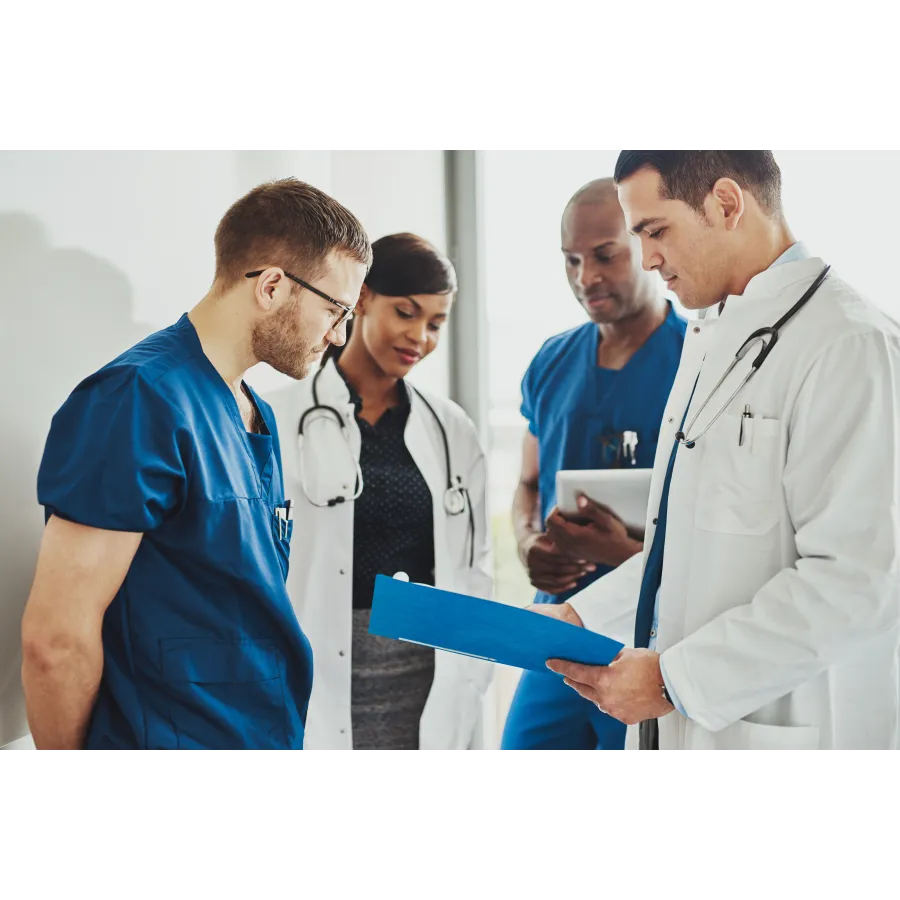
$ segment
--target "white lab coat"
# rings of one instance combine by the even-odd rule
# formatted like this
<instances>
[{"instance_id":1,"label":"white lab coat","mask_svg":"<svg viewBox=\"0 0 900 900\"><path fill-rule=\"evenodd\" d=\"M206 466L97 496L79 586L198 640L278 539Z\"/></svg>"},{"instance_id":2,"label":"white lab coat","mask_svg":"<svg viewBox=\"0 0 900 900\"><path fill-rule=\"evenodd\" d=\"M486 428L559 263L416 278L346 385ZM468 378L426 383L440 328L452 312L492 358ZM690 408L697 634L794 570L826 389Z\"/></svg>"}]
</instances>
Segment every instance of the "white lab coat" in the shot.
<instances>
[{"instance_id":1,"label":"white lab coat","mask_svg":"<svg viewBox=\"0 0 900 900\"><path fill-rule=\"evenodd\" d=\"M286 494L296 504L287 585L298 619L313 648L314 673L304 749L352 749L351 706L351 664L354 503L347 502L321 509L310 503L299 485L297 431L301 415L312 406L312 377L266 396L275 411L281 444ZM492 593L491 546L487 513L485 459L473 424L459 406L446 399L425 394L446 429L454 475L460 475L473 503L475 526L474 566L469 568L469 513L449 517L443 506L447 477L443 442L436 421L415 391L410 390L411 409L405 433L406 445L432 493L434 516L435 587L489 599ZM420 749L465 749L481 745L482 699L492 677L492 663L436 650L434 680L420 723ZM307 487L318 502L353 490L361 440L347 386L330 361L318 380L319 403L335 408L344 419L347 437L343 437L334 419L318 411L306 419L303 448Z\"/></svg>"},{"instance_id":2,"label":"white lab coat","mask_svg":"<svg viewBox=\"0 0 900 900\"><path fill-rule=\"evenodd\" d=\"M670 683L689 717L674 712L660 719L660 749L758 749L897 748L900 719L898 513L900 489L900 329L832 273L809 302L782 330L777 346L757 374L694 449L679 448L670 491L657 643ZM654 537L654 527L671 447L699 372L688 423L725 370L741 343L757 328L774 324L799 298L824 266L819 258L769 268L752 279L743 295L728 298L723 312L689 324L681 362L662 423L650 494L645 550L571 601L587 626L633 645L634 617L643 564ZM721 408L757 354L753 349L711 401L693 434ZM755 418L744 445L739 447L740 414L748 404ZM627 746L636 747L636 728L630 728Z\"/></svg>"}]
</instances>

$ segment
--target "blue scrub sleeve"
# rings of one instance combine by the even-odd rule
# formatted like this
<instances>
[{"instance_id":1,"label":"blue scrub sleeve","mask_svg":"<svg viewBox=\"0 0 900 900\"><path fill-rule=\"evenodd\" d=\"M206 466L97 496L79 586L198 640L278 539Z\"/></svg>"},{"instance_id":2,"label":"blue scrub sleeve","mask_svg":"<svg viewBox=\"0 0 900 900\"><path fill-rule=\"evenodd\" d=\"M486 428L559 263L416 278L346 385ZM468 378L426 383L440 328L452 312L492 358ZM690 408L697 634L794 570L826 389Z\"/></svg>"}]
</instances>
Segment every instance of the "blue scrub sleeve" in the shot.
<instances>
[{"instance_id":1,"label":"blue scrub sleeve","mask_svg":"<svg viewBox=\"0 0 900 900\"><path fill-rule=\"evenodd\" d=\"M48 513L95 528L143 533L155 529L182 505L186 488L186 472L191 440L177 407L136 370L103 371L80 384L53 418L38 476L38 499Z\"/></svg>"},{"instance_id":2,"label":"blue scrub sleeve","mask_svg":"<svg viewBox=\"0 0 900 900\"><path fill-rule=\"evenodd\" d=\"M529 366L524 376L521 384L522 402L520 408L521 415L528 421L528 428L532 435L539 438L538 424L536 420L536 412L534 404L535 394L536 367L537 357Z\"/></svg>"}]
</instances>

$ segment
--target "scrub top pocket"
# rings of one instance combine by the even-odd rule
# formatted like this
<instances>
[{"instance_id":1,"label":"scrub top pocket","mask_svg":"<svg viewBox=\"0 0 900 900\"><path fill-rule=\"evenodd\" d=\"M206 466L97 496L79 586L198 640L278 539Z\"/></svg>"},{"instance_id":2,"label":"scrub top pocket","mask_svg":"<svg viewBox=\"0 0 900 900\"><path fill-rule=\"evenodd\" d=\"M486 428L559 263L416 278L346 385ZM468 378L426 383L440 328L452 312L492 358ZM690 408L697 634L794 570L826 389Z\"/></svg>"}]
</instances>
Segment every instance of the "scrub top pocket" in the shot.
<instances>
[{"instance_id":1,"label":"scrub top pocket","mask_svg":"<svg viewBox=\"0 0 900 900\"><path fill-rule=\"evenodd\" d=\"M286 713L281 659L272 641L249 639L219 640L211 638L172 638L160 640L160 666L168 700L169 714L178 749L230 748L274 749L287 747Z\"/></svg>"},{"instance_id":2,"label":"scrub top pocket","mask_svg":"<svg viewBox=\"0 0 900 900\"><path fill-rule=\"evenodd\" d=\"M293 519L287 520L278 518L277 507L272 510L272 530L273 538L285 580L288 573L290 553L290 547L294 524ZM285 504L281 503L280 508L284 508Z\"/></svg>"}]
</instances>

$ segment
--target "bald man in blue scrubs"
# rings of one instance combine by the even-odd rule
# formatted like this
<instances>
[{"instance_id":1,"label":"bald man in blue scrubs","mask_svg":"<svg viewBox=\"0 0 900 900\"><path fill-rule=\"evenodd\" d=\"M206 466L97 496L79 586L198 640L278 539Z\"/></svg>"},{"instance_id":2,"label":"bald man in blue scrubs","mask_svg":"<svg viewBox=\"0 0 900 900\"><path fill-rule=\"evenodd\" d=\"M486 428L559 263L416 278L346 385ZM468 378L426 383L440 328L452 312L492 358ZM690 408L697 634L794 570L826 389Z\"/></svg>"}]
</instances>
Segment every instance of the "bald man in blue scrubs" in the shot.
<instances>
[{"instance_id":1,"label":"bald man in blue scrubs","mask_svg":"<svg viewBox=\"0 0 900 900\"><path fill-rule=\"evenodd\" d=\"M562 469L652 468L661 419L680 359L686 325L664 295L664 287L657 273L642 270L640 244L628 233L612 178L593 181L578 191L565 208L560 232L569 286L589 317L588 323L548 339L531 363L522 383L522 413L528 422L520 481L514 500L513 519L521 558L537 591L536 604L559 604L642 549L642 535L629 532L622 523L595 504L586 502L578 521L567 520L555 507L555 474ZM623 749L626 728L566 686L560 676L550 673L523 672L506 722L502 749Z\"/></svg>"}]
</instances>

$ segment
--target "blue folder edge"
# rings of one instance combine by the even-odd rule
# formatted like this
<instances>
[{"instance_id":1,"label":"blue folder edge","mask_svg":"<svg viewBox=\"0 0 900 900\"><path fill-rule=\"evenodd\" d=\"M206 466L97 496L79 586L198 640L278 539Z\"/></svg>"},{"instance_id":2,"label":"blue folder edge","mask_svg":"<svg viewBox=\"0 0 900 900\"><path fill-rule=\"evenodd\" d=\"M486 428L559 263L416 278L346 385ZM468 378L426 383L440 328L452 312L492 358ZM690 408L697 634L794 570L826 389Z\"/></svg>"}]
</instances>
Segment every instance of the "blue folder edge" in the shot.
<instances>
[{"instance_id":1,"label":"blue folder edge","mask_svg":"<svg viewBox=\"0 0 900 900\"><path fill-rule=\"evenodd\" d=\"M376 579L369 630L371 634L410 642L518 668L550 673L545 661L555 658L593 665L608 665L623 647L622 643L585 629L523 608L407 582L380 575Z\"/></svg>"}]
</instances>

